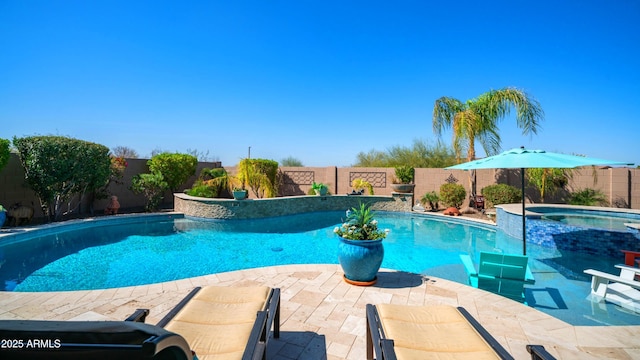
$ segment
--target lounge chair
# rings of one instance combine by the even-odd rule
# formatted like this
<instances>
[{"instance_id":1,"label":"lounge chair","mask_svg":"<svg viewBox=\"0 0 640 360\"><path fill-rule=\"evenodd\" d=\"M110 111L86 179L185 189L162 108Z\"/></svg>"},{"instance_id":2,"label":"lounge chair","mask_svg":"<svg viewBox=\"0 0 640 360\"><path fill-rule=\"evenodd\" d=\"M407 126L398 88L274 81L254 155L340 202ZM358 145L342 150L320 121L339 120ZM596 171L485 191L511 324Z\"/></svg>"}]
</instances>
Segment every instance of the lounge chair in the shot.
<instances>
[{"instance_id":1,"label":"lounge chair","mask_svg":"<svg viewBox=\"0 0 640 360\"><path fill-rule=\"evenodd\" d=\"M171 359L180 360L192 360L192 355L189 346L183 337L156 326L129 321L49 321L27 320L0 320L0 359L6 360L15 359L90 359L107 360L144 359L167 360Z\"/></svg>"},{"instance_id":2,"label":"lounge chair","mask_svg":"<svg viewBox=\"0 0 640 360\"><path fill-rule=\"evenodd\" d=\"M479 265L477 271L470 256L462 253L460 256L468 276L468 283L472 286L498 294L517 301L524 302L524 284L535 284L535 279L528 265L528 256L488 252L481 252Z\"/></svg>"},{"instance_id":3,"label":"lounge chair","mask_svg":"<svg viewBox=\"0 0 640 360\"><path fill-rule=\"evenodd\" d=\"M382 304L376 305L366 304L367 324L366 342L367 350L367 359L388 360L401 359L426 359L430 358L447 359L487 359L491 358L508 359L514 359L481 324L463 308L444 305L424 306L417 306ZM541 345L532 345L526 349L531 353L532 359L554 359Z\"/></svg>"},{"instance_id":4,"label":"lounge chair","mask_svg":"<svg viewBox=\"0 0 640 360\"><path fill-rule=\"evenodd\" d=\"M640 281L635 280L636 276L640 274L640 268L623 265L616 265L620 270L620 275L615 275L592 269L585 270L583 272L592 276L590 299L595 302L601 302L605 300L635 312L640 312Z\"/></svg>"},{"instance_id":5,"label":"lounge chair","mask_svg":"<svg viewBox=\"0 0 640 360\"><path fill-rule=\"evenodd\" d=\"M209 358L240 359L265 359L266 349L272 326L274 330L274 338L279 338L280 314L280 289L261 286L257 287L229 287L209 286L195 289L190 293L156 325L181 335L185 338L200 360ZM139 318L144 322L144 314L146 310L142 309L133 314L130 319L135 320Z\"/></svg>"}]
</instances>

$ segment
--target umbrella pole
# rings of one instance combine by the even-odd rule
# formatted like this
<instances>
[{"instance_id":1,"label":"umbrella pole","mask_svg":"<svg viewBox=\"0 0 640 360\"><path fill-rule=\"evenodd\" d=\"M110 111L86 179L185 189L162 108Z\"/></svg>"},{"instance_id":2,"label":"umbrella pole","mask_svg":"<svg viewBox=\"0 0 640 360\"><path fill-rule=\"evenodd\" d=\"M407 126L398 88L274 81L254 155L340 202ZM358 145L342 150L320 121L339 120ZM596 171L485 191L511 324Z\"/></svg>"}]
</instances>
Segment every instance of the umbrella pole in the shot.
<instances>
[{"instance_id":1,"label":"umbrella pole","mask_svg":"<svg viewBox=\"0 0 640 360\"><path fill-rule=\"evenodd\" d=\"M522 231L523 251L523 255L526 255L526 233L525 218L526 220L525 211L525 169L521 167L521 176L522 198Z\"/></svg>"}]
</instances>

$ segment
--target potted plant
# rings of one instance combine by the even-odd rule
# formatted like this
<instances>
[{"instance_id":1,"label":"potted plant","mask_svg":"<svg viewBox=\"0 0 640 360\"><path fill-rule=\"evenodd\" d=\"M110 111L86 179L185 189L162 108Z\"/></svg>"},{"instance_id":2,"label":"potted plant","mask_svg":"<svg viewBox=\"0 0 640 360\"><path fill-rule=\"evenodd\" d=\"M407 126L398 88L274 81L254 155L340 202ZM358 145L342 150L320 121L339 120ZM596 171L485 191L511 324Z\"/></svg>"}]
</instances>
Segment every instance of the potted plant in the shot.
<instances>
[{"instance_id":1,"label":"potted plant","mask_svg":"<svg viewBox=\"0 0 640 360\"><path fill-rule=\"evenodd\" d=\"M327 194L328 190L328 186L322 183L317 183L314 181L311 188L315 193L315 194L320 196L324 196Z\"/></svg>"},{"instance_id":2,"label":"potted plant","mask_svg":"<svg viewBox=\"0 0 640 360\"><path fill-rule=\"evenodd\" d=\"M381 265L384 254L384 250L382 240L386 237L389 230L378 230L378 221L374 219L373 212L368 204L360 203L359 207L351 209L345 221L340 227L335 227L334 232L339 236L340 244L339 242L338 256L339 262L344 272L344 280L348 283L363 286L367 286L375 284L377 280L377 273Z\"/></svg>"},{"instance_id":3,"label":"potted plant","mask_svg":"<svg viewBox=\"0 0 640 360\"><path fill-rule=\"evenodd\" d=\"M364 194L364 190L367 189L369 194L370 195L374 195L374 193L373 186L367 181L363 179L359 178L353 180L351 184L353 189L351 194L347 194L350 195L360 195Z\"/></svg>"},{"instance_id":4,"label":"potted plant","mask_svg":"<svg viewBox=\"0 0 640 360\"><path fill-rule=\"evenodd\" d=\"M1 204L0 207L0 227L2 227L3 226L6 219L6 210Z\"/></svg>"},{"instance_id":5,"label":"potted plant","mask_svg":"<svg viewBox=\"0 0 640 360\"><path fill-rule=\"evenodd\" d=\"M429 205L431 209L431 211L437 211L439 207L439 200L440 200L438 195L434 190L423 195L424 196L420 199L423 205Z\"/></svg>"},{"instance_id":6,"label":"potted plant","mask_svg":"<svg viewBox=\"0 0 640 360\"><path fill-rule=\"evenodd\" d=\"M248 196L248 190L244 189L240 187L235 187L232 189L232 193L235 200L242 200L247 198Z\"/></svg>"},{"instance_id":7,"label":"potted plant","mask_svg":"<svg viewBox=\"0 0 640 360\"><path fill-rule=\"evenodd\" d=\"M392 182L392 188L395 192L404 193L412 193L415 186L413 183L415 173L415 169L413 167L406 165L400 166L395 166L395 176Z\"/></svg>"}]
</instances>

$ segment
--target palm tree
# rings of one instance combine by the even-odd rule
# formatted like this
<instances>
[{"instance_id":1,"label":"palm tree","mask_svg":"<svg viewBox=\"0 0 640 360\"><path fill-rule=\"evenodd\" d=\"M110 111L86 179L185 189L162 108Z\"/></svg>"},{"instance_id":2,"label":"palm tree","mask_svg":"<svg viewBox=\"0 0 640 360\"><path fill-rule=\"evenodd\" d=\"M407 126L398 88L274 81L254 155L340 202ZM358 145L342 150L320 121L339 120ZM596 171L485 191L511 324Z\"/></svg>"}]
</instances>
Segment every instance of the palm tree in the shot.
<instances>
[{"instance_id":1,"label":"palm tree","mask_svg":"<svg viewBox=\"0 0 640 360\"><path fill-rule=\"evenodd\" d=\"M539 102L527 95L524 91L514 88L506 88L487 92L474 99L468 100L464 103L457 99L449 97L442 97L436 100L433 112L433 130L439 137L446 128L453 128L453 146L457 161L460 162L461 154L466 151L467 162L475 159L475 142L480 143L488 156L495 155L500 151L501 141L498 129L498 121L509 115L512 107L516 109L516 119L518 127L522 129L524 135L537 133L539 122L543 120L544 114Z\"/></svg>"}]
</instances>

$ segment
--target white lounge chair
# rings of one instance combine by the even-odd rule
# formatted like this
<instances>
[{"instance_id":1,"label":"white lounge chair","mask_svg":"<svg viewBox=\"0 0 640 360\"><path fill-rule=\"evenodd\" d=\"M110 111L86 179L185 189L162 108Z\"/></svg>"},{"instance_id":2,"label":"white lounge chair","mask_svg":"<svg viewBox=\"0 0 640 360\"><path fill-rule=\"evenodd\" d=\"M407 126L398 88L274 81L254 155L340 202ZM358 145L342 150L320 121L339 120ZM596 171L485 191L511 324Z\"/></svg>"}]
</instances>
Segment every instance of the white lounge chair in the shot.
<instances>
[{"instance_id":1,"label":"white lounge chair","mask_svg":"<svg viewBox=\"0 0 640 360\"><path fill-rule=\"evenodd\" d=\"M640 313L640 281L635 280L636 275L640 274L640 268L632 267L624 265L616 265L620 270L620 275L615 275L592 269L585 270L583 272L592 276L590 300L597 302L601 302L605 300L630 310Z\"/></svg>"}]
</instances>

